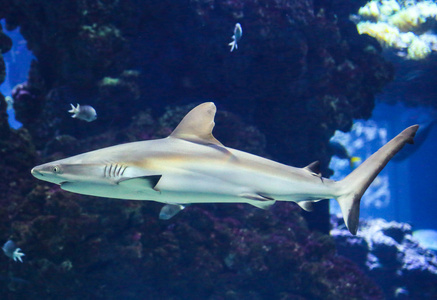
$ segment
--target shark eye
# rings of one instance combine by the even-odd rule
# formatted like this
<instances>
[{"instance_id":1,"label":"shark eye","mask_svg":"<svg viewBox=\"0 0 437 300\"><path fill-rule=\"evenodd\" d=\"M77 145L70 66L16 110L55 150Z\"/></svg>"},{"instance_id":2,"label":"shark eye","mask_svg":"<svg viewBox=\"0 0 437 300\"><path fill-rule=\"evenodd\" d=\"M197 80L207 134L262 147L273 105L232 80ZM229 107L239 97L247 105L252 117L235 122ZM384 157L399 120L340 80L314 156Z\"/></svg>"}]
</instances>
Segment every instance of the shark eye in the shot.
<instances>
[{"instance_id":1,"label":"shark eye","mask_svg":"<svg viewBox=\"0 0 437 300\"><path fill-rule=\"evenodd\" d=\"M52 168L52 172L54 173L58 173L57 174L61 172L59 171L61 171L59 166L55 166Z\"/></svg>"}]
</instances>

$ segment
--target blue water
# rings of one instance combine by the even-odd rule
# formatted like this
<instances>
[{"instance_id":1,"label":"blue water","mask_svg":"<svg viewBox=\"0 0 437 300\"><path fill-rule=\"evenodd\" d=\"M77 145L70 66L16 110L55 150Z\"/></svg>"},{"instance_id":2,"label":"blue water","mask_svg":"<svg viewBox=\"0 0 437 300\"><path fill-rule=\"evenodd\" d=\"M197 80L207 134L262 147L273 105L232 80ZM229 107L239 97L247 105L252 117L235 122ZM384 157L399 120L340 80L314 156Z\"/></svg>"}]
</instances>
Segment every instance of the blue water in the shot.
<instances>
[{"instance_id":1,"label":"blue water","mask_svg":"<svg viewBox=\"0 0 437 300\"><path fill-rule=\"evenodd\" d=\"M411 217L411 223L419 228L432 228L437 229L437 220L435 212L437 211L437 201L436 197L437 193L437 186L435 183L435 173L437 169L437 159L436 155L437 139L437 129L435 126L429 134L427 142L415 153L411 157L408 164L410 172L407 180L410 182L410 196L411 202L410 207L412 216Z\"/></svg>"},{"instance_id":2,"label":"blue water","mask_svg":"<svg viewBox=\"0 0 437 300\"><path fill-rule=\"evenodd\" d=\"M3 55L6 65L6 77L5 82L0 85L0 92L5 96L11 96L13 88L18 84L26 82L31 61L35 59L31 52L27 48L25 40L20 33L18 28L9 32L5 28L5 21L1 20L0 22L6 34L12 39L13 43L12 49ZM16 120L13 109L8 109L7 111L9 118L9 123L12 128L17 128L21 127L21 123Z\"/></svg>"}]
</instances>

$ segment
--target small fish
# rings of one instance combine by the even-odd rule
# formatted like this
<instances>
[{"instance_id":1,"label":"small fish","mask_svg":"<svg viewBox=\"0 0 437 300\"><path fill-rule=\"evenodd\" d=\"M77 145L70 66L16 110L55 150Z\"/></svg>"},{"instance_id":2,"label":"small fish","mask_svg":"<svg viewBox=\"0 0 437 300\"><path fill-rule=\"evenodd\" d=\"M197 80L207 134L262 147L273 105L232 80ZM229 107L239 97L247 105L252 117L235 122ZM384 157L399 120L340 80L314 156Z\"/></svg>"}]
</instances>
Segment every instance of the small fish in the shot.
<instances>
[{"instance_id":1,"label":"small fish","mask_svg":"<svg viewBox=\"0 0 437 300\"><path fill-rule=\"evenodd\" d=\"M94 121L97 117L97 114L95 110L92 106L86 105L81 106L78 103L76 108L73 104L70 104L72 108L72 109L67 112L73 113L72 118L77 118L85 121L90 122Z\"/></svg>"},{"instance_id":2,"label":"small fish","mask_svg":"<svg viewBox=\"0 0 437 300\"><path fill-rule=\"evenodd\" d=\"M344 145L343 145L338 142L330 140L329 145L333 152L333 155L336 156L341 159L347 159L349 160L349 164L351 169L355 169L356 165L361 162L361 158L356 156L351 156L347 150Z\"/></svg>"},{"instance_id":3,"label":"small fish","mask_svg":"<svg viewBox=\"0 0 437 300\"><path fill-rule=\"evenodd\" d=\"M186 206L178 204L167 204L162 207L162 208L159 215L159 219L163 220L167 220L173 217L174 216L186 207Z\"/></svg>"},{"instance_id":4,"label":"small fish","mask_svg":"<svg viewBox=\"0 0 437 300\"><path fill-rule=\"evenodd\" d=\"M234 34L232 37L233 41L228 44L230 46L231 46L230 52L233 52L234 49L238 49L238 47L237 43L241 38L243 33L242 28L240 24L241 23L236 23L234 29Z\"/></svg>"},{"instance_id":5,"label":"small fish","mask_svg":"<svg viewBox=\"0 0 437 300\"><path fill-rule=\"evenodd\" d=\"M26 255L24 253L20 252L22 250L19 248L17 248L16 244L12 240L8 240L3 246L2 249L6 256L7 256L15 261L18 261L23 262L21 257Z\"/></svg>"},{"instance_id":6,"label":"small fish","mask_svg":"<svg viewBox=\"0 0 437 300\"><path fill-rule=\"evenodd\" d=\"M351 156L353 157L350 157L349 161L349 165L351 169L355 169L358 164L362 162L362 159L361 158L356 156Z\"/></svg>"}]
</instances>

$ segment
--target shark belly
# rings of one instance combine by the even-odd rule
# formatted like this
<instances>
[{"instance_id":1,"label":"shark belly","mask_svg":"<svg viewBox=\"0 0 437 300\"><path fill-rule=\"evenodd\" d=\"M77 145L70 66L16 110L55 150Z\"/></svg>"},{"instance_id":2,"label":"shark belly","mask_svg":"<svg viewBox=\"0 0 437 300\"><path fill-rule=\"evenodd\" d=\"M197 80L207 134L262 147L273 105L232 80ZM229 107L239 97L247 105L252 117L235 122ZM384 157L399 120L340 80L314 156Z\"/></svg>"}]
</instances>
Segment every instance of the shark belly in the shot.
<instances>
[{"instance_id":1,"label":"shark belly","mask_svg":"<svg viewBox=\"0 0 437 300\"><path fill-rule=\"evenodd\" d=\"M333 193L332 182L328 179L323 179L306 174L303 170L296 168L291 172L283 175L276 173L267 173L252 167L248 169L243 165L231 167L225 161L218 161L207 164L190 162L188 166L184 164L173 164L164 168L160 161L155 161L161 168L153 167L142 171L138 168L134 170L136 174L160 174L161 177L154 188L146 185L141 180L116 183L109 181L86 181L66 182L61 184L61 188L67 191L93 196L133 200L148 200L171 204L206 203L251 203L259 198L262 202L262 198L283 201L305 201L332 197Z\"/></svg>"},{"instance_id":2,"label":"shark belly","mask_svg":"<svg viewBox=\"0 0 437 300\"><path fill-rule=\"evenodd\" d=\"M215 178L209 178L202 176L189 176L185 175L179 176L172 174L163 176L163 182L158 183L155 190L140 184L131 184L127 186L123 183L119 184L87 182L68 182L60 184L62 189L71 192L87 195L101 197L134 200L148 200L171 204L207 203L248 202L236 196L246 189L227 183ZM196 187L192 189L184 188L186 184Z\"/></svg>"}]
</instances>

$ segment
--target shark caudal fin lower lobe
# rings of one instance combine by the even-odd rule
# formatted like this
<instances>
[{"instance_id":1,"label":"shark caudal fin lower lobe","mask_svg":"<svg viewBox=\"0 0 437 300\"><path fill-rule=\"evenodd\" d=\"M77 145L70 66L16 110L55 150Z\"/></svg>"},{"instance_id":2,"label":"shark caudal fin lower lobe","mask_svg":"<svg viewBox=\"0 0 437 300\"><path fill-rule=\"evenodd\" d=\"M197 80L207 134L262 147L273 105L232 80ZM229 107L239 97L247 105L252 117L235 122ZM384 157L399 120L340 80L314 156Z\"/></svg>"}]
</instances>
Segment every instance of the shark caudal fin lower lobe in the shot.
<instances>
[{"instance_id":1,"label":"shark caudal fin lower lobe","mask_svg":"<svg viewBox=\"0 0 437 300\"><path fill-rule=\"evenodd\" d=\"M356 169L345 178L338 182L339 186L339 194L336 198L340 206L346 226L353 235L356 235L358 227L359 219L360 201L362 196L372 182L395 154L402 149L405 144L413 144L413 139L419 127L418 125L414 125L407 128L391 140L366 160Z\"/></svg>"}]
</instances>

